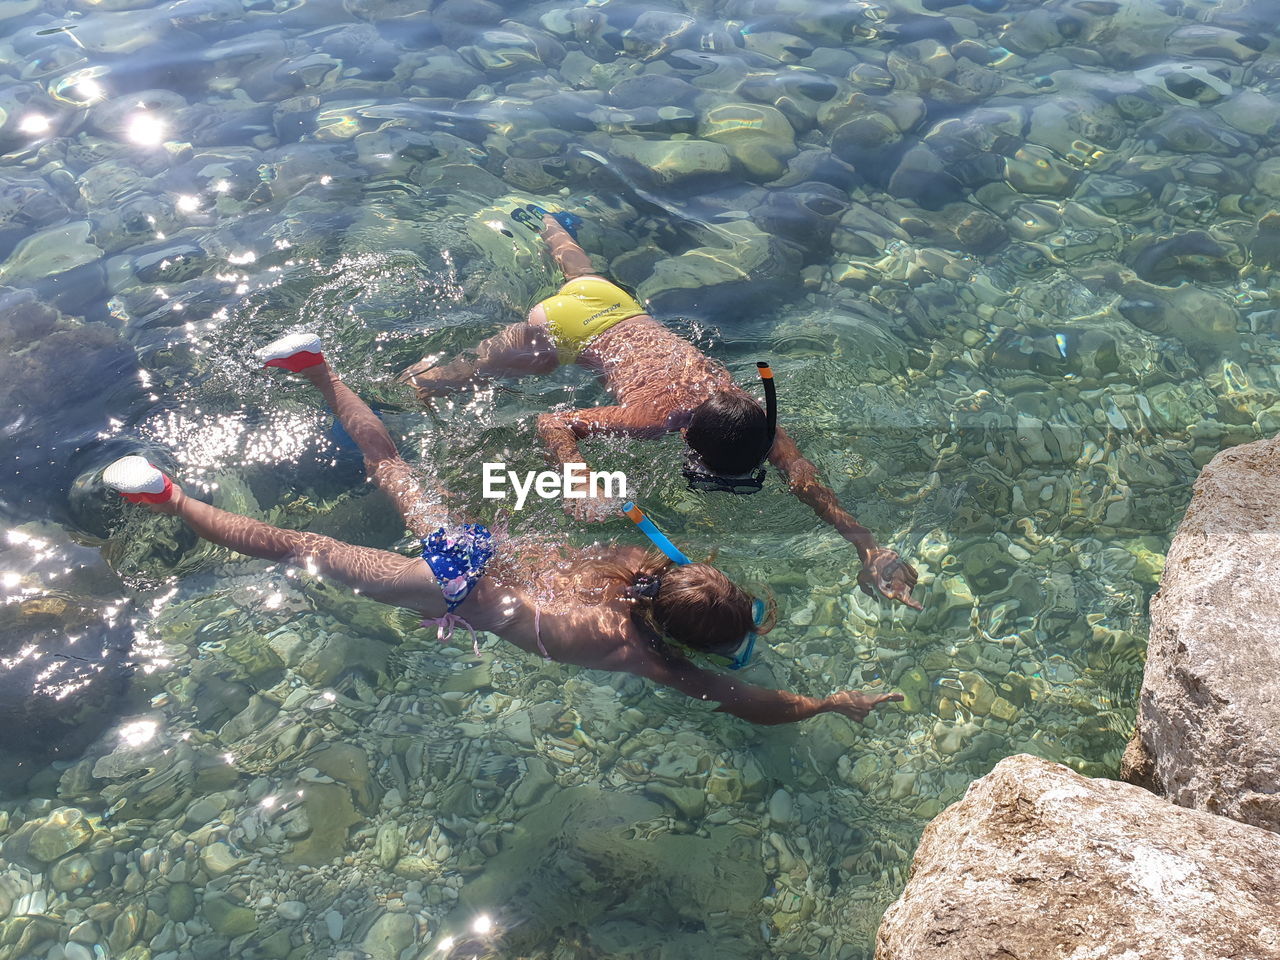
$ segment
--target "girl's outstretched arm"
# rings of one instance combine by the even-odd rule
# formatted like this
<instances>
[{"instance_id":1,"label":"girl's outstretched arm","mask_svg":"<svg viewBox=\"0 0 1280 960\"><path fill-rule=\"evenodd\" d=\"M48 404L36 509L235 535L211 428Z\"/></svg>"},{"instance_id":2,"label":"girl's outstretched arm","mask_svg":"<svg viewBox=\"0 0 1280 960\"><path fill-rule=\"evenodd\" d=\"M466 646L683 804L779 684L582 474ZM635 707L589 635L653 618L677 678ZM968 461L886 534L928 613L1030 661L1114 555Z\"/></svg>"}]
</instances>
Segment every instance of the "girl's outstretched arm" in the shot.
<instances>
[{"instance_id":1,"label":"girl's outstretched arm","mask_svg":"<svg viewBox=\"0 0 1280 960\"><path fill-rule=\"evenodd\" d=\"M824 712L838 713L860 722L881 703L903 701L903 695L899 693L873 695L855 691L842 691L822 699L813 698L783 690L765 688L746 683L733 676L701 668L684 657L663 655L650 649L628 645L606 663L600 664L604 669L625 670L678 690L693 698L718 703L718 710L760 725L774 725L800 721Z\"/></svg>"}]
</instances>

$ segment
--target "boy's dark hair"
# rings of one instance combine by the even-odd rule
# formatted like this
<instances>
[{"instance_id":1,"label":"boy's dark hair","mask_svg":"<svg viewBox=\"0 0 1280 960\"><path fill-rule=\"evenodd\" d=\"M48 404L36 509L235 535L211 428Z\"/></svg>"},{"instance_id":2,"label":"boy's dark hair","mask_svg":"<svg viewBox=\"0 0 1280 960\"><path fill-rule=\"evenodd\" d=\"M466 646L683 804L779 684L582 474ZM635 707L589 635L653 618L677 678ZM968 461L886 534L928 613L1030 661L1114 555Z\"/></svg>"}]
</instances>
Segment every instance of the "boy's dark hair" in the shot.
<instances>
[{"instance_id":1,"label":"boy's dark hair","mask_svg":"<svg viewBox=\"0 0 1280 960\"><path fill-rule=\"evenodd\" d=\"M701 458L706 467L721 475L738 475L747 473L756 468L768 453L771 444L765 412L758 403L744 393L724 391L713 395L693 410L685 436L686 442Z\"/></svg>"}]
</instances>

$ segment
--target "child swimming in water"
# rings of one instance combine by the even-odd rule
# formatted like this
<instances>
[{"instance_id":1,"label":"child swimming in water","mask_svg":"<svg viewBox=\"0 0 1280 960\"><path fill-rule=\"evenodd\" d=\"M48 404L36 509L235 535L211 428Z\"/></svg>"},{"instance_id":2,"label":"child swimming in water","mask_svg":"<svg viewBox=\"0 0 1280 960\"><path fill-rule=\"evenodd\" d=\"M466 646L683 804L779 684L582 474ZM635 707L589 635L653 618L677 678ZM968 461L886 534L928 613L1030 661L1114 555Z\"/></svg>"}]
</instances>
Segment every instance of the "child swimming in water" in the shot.
<instances>
[{"instance_id":1,"label":"child swimming in water","mask_svg":"<svg viewBox=\"0 0 1280 960\"><path fill-rule=\"evenodd\" d=\"M544 414L538 418L538 432L556 465L583 463L578 442L593 434L610 433L649 438L680 429L690 449L684 473L694 488L750 494L762 486L766 458L784 473L791 491L856 546L862 565L858 580L861 589L921 610L921 604L910 596L919 575L895 551L878 546L873 535L846 512L786 431L773 430L759 404L734 382L727 369L645 313L644 307L623 290L592 272L591 260L552 214L543 218L543 235L567 281L556 295L537 304L523 321L478 344L475 360L458 359L438 367L425 359L402 372L400 380L412 384L421 400L446 395L491 376L513 376L550 372L563 363L576 363L595 371L618 400L618 405ZM602 506L589 497L564 502L579 519L603 519L617 511L612 505Z\"/></svg>"},{"instance_id":2,"label":"child swimming in water","mask_svg":"<svg viewBox=\"0 0 1280 960\"><path fill-rule=\"evenodd\" d=\"M279 528L196 501L141 456L124 457L104 470L103 482L131 500L180 518L202 538L249 556L296 565L321 576L331 577L376 600L420 612L445 640L459 627L490 632L519 647L567 664L635 674L719 705L717 709L758 724L785 724L830 711L861 721L880 703L903 700L902 695L841 691L822 699L758 687L693 663L675 647L737 661L743 648L772 628L772 617L762 604L708 563L681 563L634 546L552 551L517 539L502 540L481 525L462 523L447 513L440 494L418 482L380 420L329 368L318 336L295 333L257 352L264 363L300 374L320 391L345 429L361 449L370 480L391 497L409 529L423 541L422 559L349 544L319 534Z\"/></svg>"}]
</instances>

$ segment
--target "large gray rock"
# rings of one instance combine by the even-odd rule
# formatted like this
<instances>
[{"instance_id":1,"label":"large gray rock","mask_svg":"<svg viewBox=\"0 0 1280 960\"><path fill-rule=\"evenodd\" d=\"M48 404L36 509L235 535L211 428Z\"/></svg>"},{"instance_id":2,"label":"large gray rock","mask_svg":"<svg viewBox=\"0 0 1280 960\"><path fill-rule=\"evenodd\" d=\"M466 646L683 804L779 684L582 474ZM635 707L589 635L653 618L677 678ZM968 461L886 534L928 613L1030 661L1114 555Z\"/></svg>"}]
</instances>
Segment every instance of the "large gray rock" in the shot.
<instances>
[{"instance_id":1,"label":"large gray rock","mask_svg":"<svg viewBox=\"0 0 1280 960\"><path fill-rule=\"evenodd\" d=\"M130 655L134 636L129 616L109 618L105 611L118 606L127 589L103 559L98 548L85 545L54 523L12 524L0 546L0 570L15 572L0 587L0 797L21 794L28 779L47 769L50 762L71 763L103 730L113 726L128 689L134 666ZM43 863L53 861L76 846L60 851L54 842L47 857L35 854ZM32 399L54 393L50 389Z\"/></svg>"},{"instance_id":2,"label":"large gray rock","mask_svg":"<svg viewBox=\"0 0 1280 960\"><path fill-rule=\"evenodd\" d=\"M1124 779L1149 787L1179 805L1205 810L1280 832L1280 703L1279 582L1273 574L1280 562L1280 437L1223 450L1205 467L1195 485L1194 496L1170 548L1159 592L1152 601L1150 639L1136 734L1125 757Z\"/></svg>"},{"instance_id":3,"label":"large gray rock","mask_svg":"<svg viewBox=\"0 0 1280 960\"><path fill-rule=\"evenodd\" d=\"M1115 781L1088 779L1060 765L1024 754L1003 760L926 828L914 859L911 879L901 897L887 910L877 936L876 960L1004 960L1014 957L1042 960L1103 960L1280 958L1280 836L1230 820L1174 806L1137 787Z\"/></svg>"}]
</instances>

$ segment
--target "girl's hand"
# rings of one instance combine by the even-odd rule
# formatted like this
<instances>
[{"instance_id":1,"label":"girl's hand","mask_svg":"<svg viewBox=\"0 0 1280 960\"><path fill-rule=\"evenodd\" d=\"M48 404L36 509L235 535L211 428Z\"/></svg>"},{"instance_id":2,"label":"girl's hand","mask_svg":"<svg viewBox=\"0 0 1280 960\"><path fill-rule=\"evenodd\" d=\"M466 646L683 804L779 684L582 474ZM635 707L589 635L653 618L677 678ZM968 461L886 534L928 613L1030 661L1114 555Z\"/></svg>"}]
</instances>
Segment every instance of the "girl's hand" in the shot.
<instances>
[{"instance_id":1,"label":"girl's hand","mask_svg":"<svg viewBox=\"0 0 1280 960\"><path fill-rule=\"evenodd\" d=\"M841 714L859 723L863 721L876 706L889 702L900 702L904 700L903 693L893 693L874 695L856 691L841 691L830 696L823 700L819 712L832 712Z\"/></svg>"}]
</instances>

